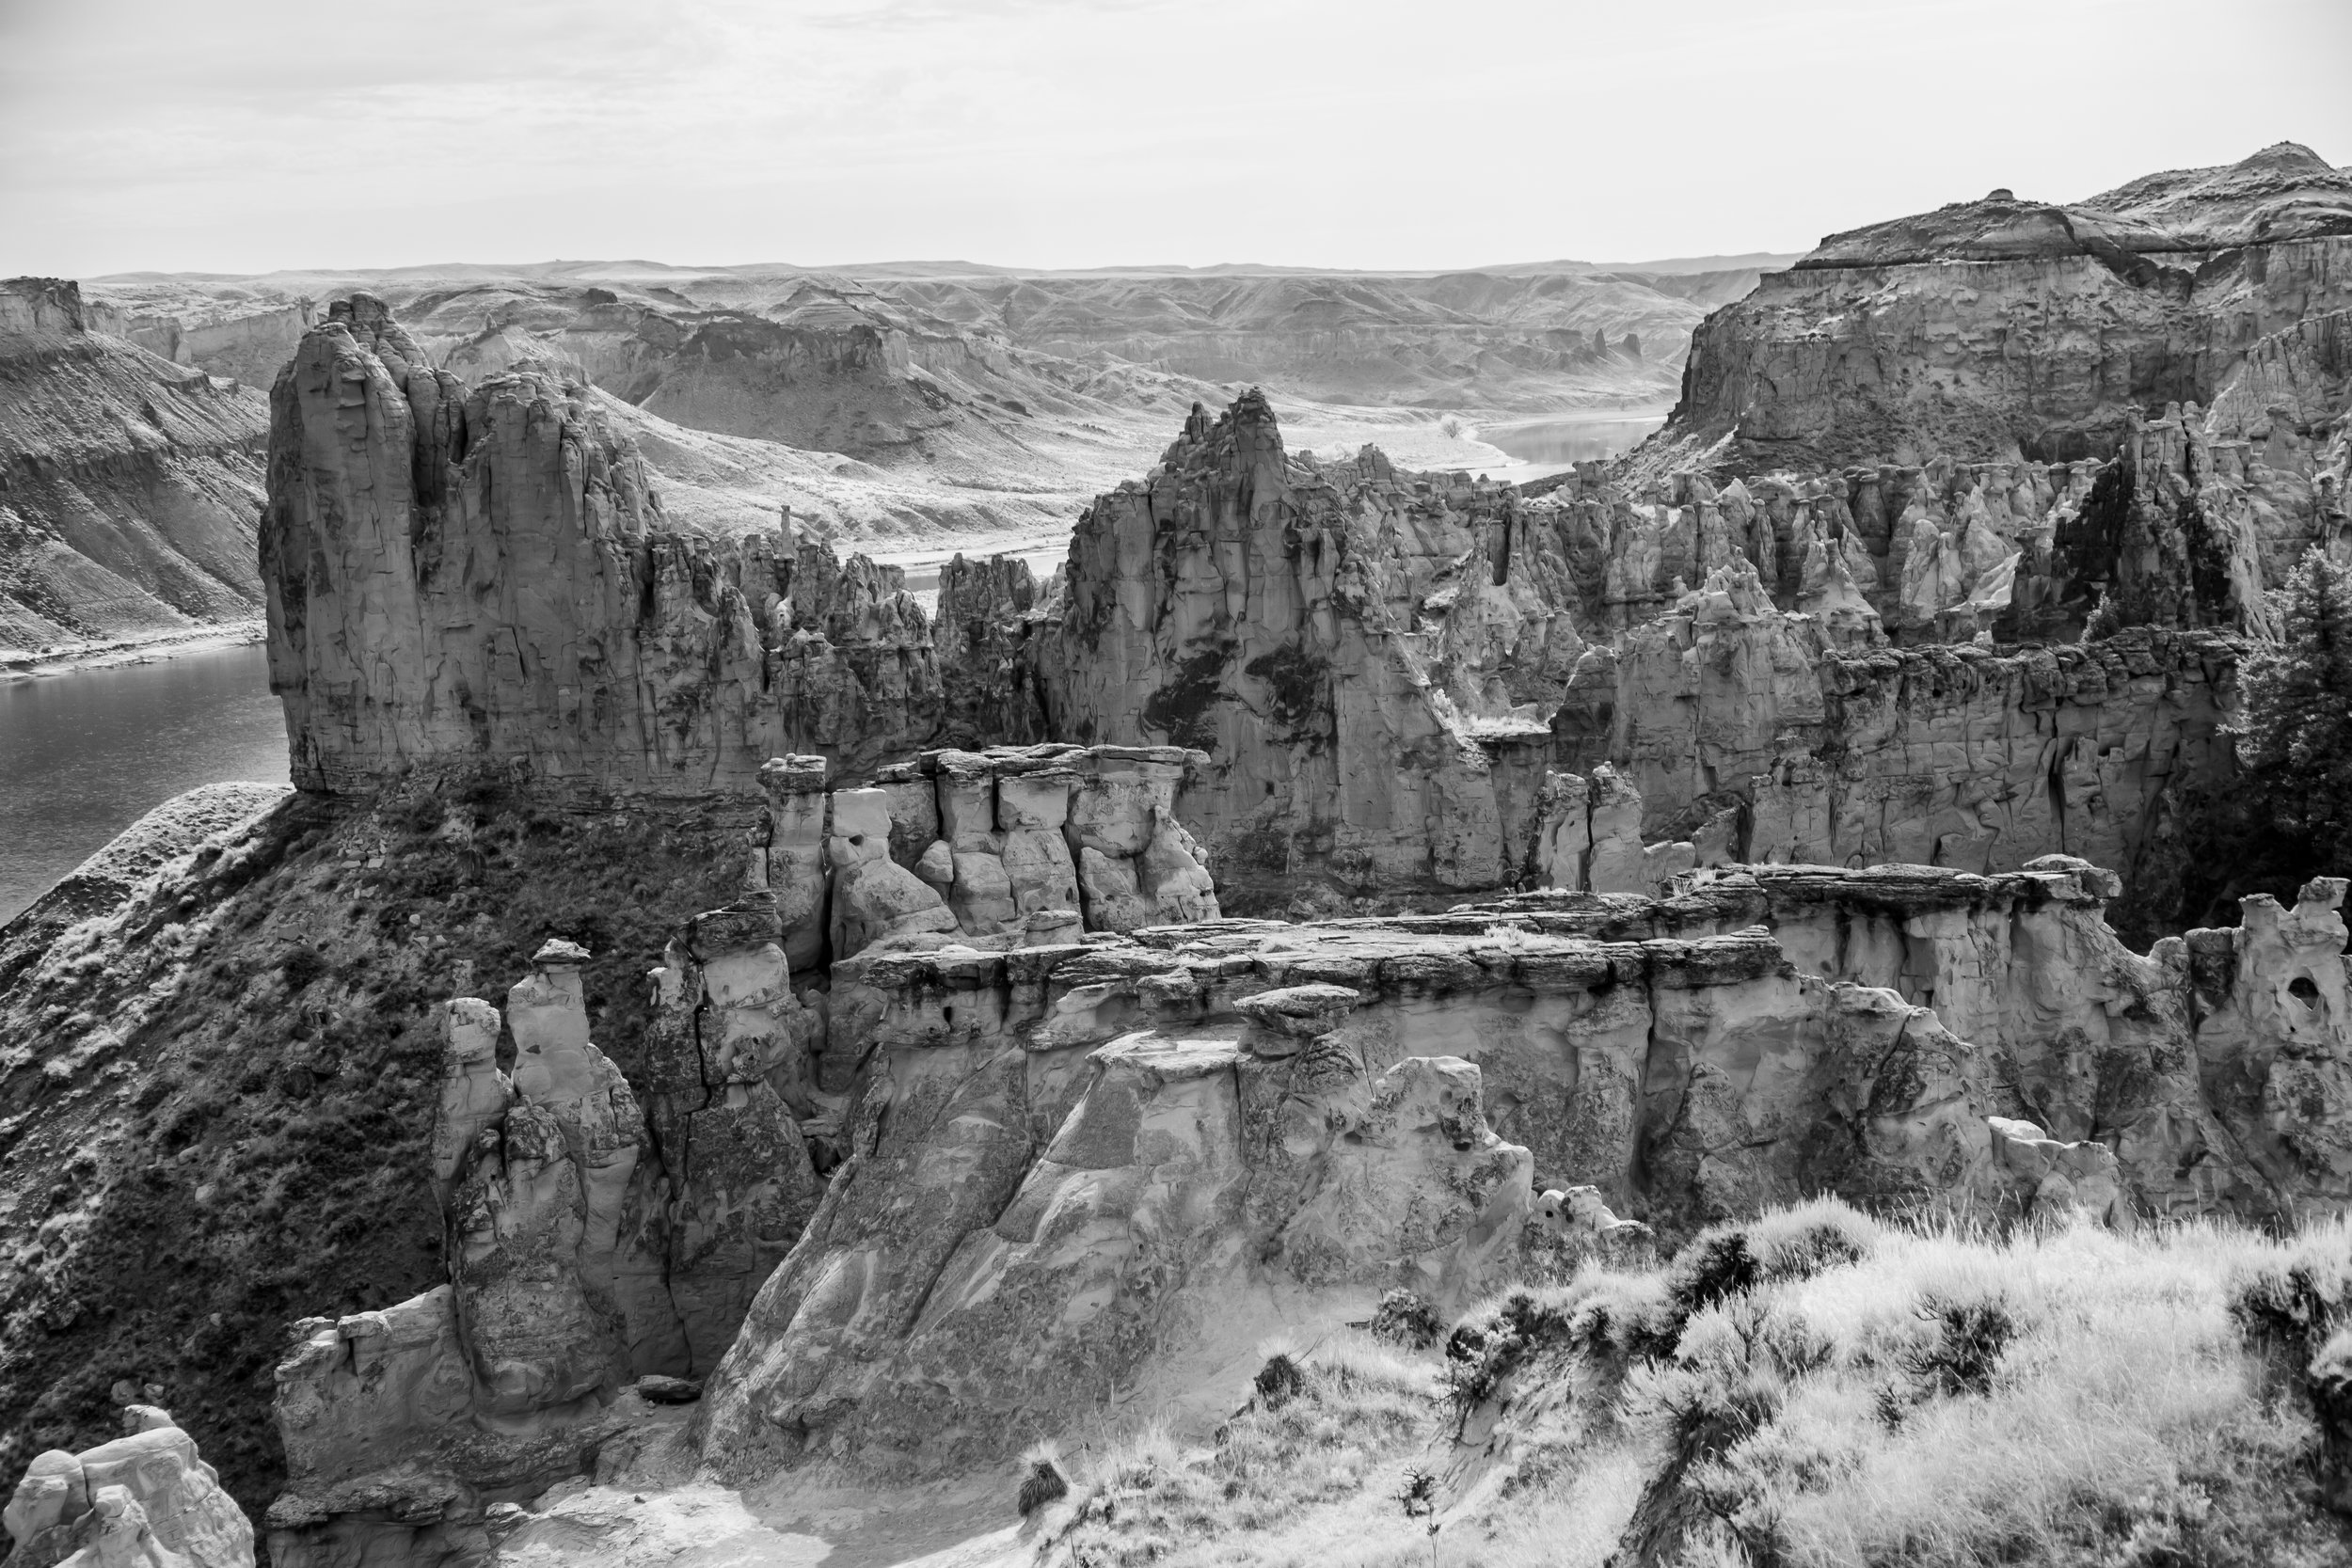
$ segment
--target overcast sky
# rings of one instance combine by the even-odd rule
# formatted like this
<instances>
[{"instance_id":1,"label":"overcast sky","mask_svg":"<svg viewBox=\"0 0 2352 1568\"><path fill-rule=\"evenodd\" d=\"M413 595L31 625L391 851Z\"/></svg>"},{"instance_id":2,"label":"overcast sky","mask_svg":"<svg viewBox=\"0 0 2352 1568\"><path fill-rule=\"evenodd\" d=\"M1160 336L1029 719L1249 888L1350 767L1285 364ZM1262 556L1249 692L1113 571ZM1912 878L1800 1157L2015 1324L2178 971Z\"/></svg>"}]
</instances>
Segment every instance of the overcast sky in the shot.
<instances>
[{"instance_id":1,"label":"overcast sky","mask_svg":"<svg viewBox=\"0 0 2352 1568\"><path fill-rule=\"evenodd\" d=\"M2012 185L2023 196L2078 198L2157 168L2230 161L2283 137L2352 163L2352 0L1916 0L1779 5L1758 0L424 0L359 8L289 0L0 0L0 274L336 267L631 257L691 263L959 258L1033 267L1230 261L1404 269L1806 248L1823 233Z\"/></svg>"}]
</instances>

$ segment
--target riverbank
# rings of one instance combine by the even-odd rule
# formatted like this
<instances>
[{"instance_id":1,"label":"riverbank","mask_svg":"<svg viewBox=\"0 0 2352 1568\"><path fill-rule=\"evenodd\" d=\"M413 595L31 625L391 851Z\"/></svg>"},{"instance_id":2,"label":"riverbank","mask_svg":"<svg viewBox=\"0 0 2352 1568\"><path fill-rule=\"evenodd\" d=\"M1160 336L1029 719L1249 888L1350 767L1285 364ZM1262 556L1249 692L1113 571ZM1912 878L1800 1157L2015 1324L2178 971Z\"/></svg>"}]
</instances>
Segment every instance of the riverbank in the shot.
<instances>
[{"instance_id":1,"label":"riverbank","mask_svg":"<svg viewBox=\"0 0 2352 1568\"><path fill-rule=\"evenodd\" d=\"M291 781L283 709L269 690L266 651L256 635L237 640L211 627L214 636L160 645L83 649L61 664L54 657L39 675L21 672L0 678L0 922L9 918L147 812L192 788L229 781L283 786Z\"/></svg>"},{"instance_id":2,"label":"riverbank","mask_svg":"<svg viewBox=\"0 0 2352 1568\"><path fill-rule=\"evenodd\" d=\"M153 662L193 653L264 642L267 634L264 620L255 618L177 629L151 637L120 639L56 645L40 650L0 648L0 683Z\"/></svg>"}]
</instances>

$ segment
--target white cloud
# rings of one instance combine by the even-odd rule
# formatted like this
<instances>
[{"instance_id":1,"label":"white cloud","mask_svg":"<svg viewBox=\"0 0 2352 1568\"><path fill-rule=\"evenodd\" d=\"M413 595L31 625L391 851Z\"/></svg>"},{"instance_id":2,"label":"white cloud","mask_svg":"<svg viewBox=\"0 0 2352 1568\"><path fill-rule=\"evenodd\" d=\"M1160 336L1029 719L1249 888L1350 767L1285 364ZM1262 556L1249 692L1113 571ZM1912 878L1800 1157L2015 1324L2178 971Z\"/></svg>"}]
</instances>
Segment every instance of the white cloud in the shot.
<instances>
[{"instance_id":1,"label":"white cloud","mask_svg":"<svg viewBox=\"0 0 2352 1568\"><path fill-rule=\"evenodd\" d=\"M2352 48L2352 8L2336 0L2248 0L2223 16L2184 0L1921 0L1872 6L1688 0L1672 7L1545 0L1330 4L1280 0L685 0L670 5L425 0L361 14L279 0L0 0L0 268L85 275L130 268L239 270L614 255L701 261L959 256L1032 266L1246 260L1354 266L1438 266L1564 256L1597 259L1805 245L1828 230L2006 185L2075 197L2159 166L2228 160L2285 135L2352 159L2352 102L2339 77Z\"/></svg>"}]
</instances>

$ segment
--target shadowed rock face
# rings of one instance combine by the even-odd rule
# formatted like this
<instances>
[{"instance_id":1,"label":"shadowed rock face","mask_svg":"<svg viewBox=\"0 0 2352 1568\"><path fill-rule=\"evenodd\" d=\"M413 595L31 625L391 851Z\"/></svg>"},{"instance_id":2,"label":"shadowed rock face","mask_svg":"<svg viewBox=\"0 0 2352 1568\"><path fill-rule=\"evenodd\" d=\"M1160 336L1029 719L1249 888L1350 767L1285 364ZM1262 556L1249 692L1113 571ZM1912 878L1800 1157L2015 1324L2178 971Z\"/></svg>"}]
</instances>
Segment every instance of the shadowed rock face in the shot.
<instances>
[{"instance_id":1,"label":"shadowed rock face","mask_svg":"<svg viewBox=\"0 0 2352 1568\"><path fill-rule=\"evenodd\" d=\"M755 786L759 765L780 752L821 752L850 772L960 729L940 680L926 619L893 572L774 533L714 539L669 529L641 460L581 387L531 363L470 388L431 367L381 304L365 295L338 304L303 342L273 392L270 504L261 548L270 596L273 688L285 699L297 785L333 791L362 789L405 771L487 768L580 793L687 795ZM1031 721L1019 704L995 700L985 717L1018 740ZM993 607L961 601L942 610L966 629L987 619ZM975 579L1018 602L1025 584Z\"/></svg>"},{"instance_id":2,"label":"shadowed rock face","mask_svg":"<svg viewBox=\"0 0 2352 1568\"><path fill-rule=\"evenodd\" d=\"M267 416L258 392L168 361L105 330L86 309L76 284L54 278L0 280L0 647L31 649L90 639L151 635L260 614L262 593L254 562L254 518L262 495L261 450Z\"/></svg>"},{"instance_id":3,"label":"shadowed rock face","mask_svg":"<svg viewBox=\"0 0 2352 1568\"><path fill-rule=\"evenodd\" d=\"M428 1178L444 1216L450 1283L383 1310L304 1321L278 1370L277 1412L289 1481L269 1513L273 1560L288 1567L362 1561L437 1562L483 1548L488 1505L581 1472L603 1446L650 1419L639 1381L698 1377L726 1351L755 1290L798 1237L822 1191L803 1130L814 1021L791 993L772 908L751 904L699 918L654 976L661 1001L641 1051L644 1101L590 1037L577 946L551 942L507 997L514 1070L498 1069L501 1013L481 1000L458 998L439 1009L444 1058Z\"/></svg>"}]
</instances>

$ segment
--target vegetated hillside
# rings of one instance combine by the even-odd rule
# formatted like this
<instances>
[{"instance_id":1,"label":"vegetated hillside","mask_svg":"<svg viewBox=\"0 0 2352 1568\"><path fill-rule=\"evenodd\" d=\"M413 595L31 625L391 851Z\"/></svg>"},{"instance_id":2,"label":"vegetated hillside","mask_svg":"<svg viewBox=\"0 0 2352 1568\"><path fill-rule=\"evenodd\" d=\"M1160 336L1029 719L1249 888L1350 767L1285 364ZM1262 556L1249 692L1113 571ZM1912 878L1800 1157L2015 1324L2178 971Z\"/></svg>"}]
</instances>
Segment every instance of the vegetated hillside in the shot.
<instances>
[{"instance_id":1,"label":"vegetated hillside","mask_svg":"<svg viewBox=\"0 0 2352 1568\"><path fill-rule=\"evenodd\" d=\"M677 921L732 896L721 878L735 863L717 841L743 825L697 812L555 815L482 788L469 798L340 801L249 785L221 785L161 807L0 931L0 1471L14 1474L44 1448L83 1449L119 1432L118 1379L152 1385L249 1514L258 1519L283 1480L270 1408L273 1370L296 1318L389 1307L446 1276L426 1156L442 1059L428 1006L521 978L530 954L551 934L585 944L596 1037L628 1069L648 1009L644 980Z\"/></svg>"},{"instance_id":2,"label":"vegetated hillside","mask_svg":"<svg viewBox=\"0 0 2352 1568\"><path fill-rule=\"evenodd\" d=\"M1063 1461L1075 1484L1040 1508L990 1568L1185 1564L1481 1565L1485 1568L1805 1568L2000 1563L2300 1568L2352 1561L2352 1529L2328 1504L2344 1497L2344 1449L2312 1401L2339 1420L2341 1347L2322 1354L2328 1375L2306 1374L2347 1285L2347 1231L2337 1222L2284 1243L2225 1227L2187 1227L2130 1239L2090 1227L1994 1236L1882 1224L1827 1200L1704 1233L1660 1271L1620 1271L1588 1262L1552 1283L1518 1287L1415 1346L1412 1314L1382 1314L1405 1344L1348 1336L1275 1350L1249 1402L1200 1449L1150 1432Z\"/></svg>"},{"instance_id":3,"label":"vegetated hillside","mask_svg":"<svg viewBox=\"0 0 2352 1568\"><path fill-rule=\"evenodd\" d=\"M260 614L256 542L268 401L259 390L168 361L135 344L93 329L74 283L24 277L0 283L0 648L31 648L94 639L145 636Z\"/></svg>"}]
</instances>

